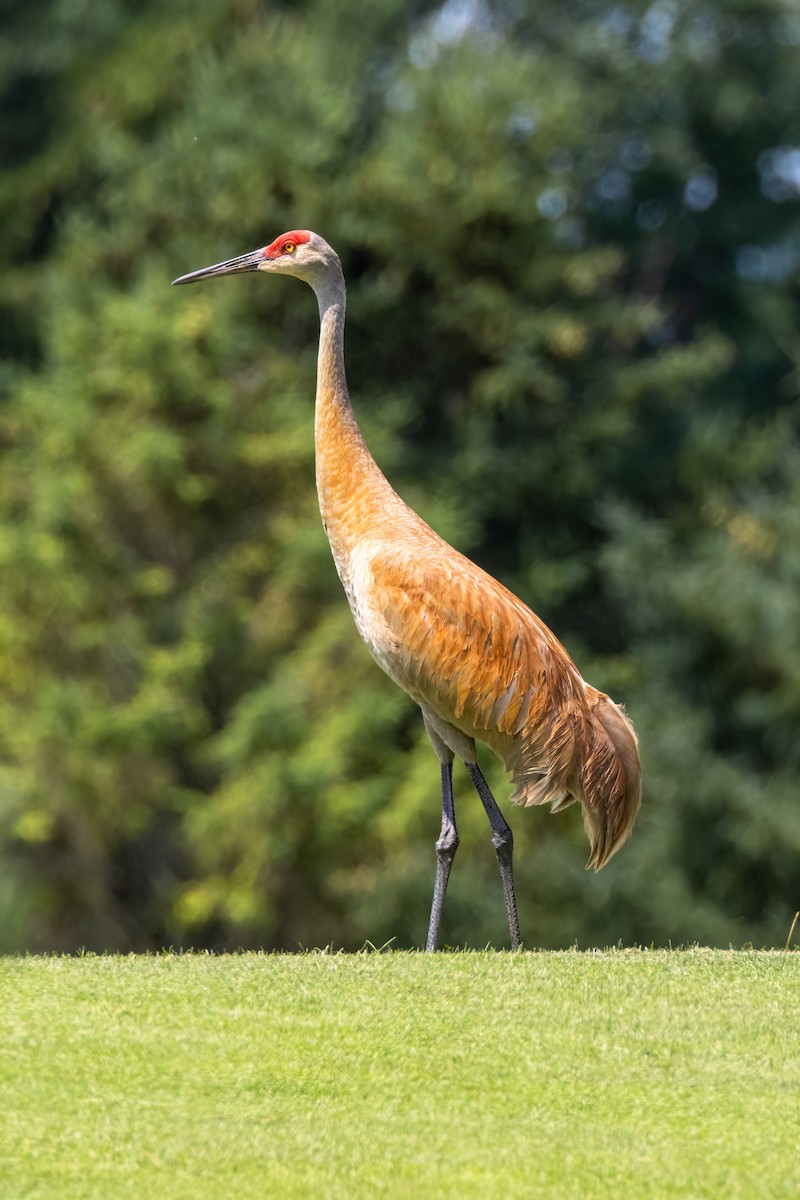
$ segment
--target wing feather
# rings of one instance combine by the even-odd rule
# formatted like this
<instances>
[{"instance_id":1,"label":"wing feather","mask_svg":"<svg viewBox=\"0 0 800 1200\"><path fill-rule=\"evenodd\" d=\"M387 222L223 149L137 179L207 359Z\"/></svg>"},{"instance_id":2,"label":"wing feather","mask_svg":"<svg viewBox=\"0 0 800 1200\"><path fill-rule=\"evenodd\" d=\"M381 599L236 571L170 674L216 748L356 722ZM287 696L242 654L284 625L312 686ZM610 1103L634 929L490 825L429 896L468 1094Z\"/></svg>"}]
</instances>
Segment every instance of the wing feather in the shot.
<instances>
[{"instance_id":1,"label":"wing feather","mask_svg":"<svg viewBox=\"0 0 800 1200\"><path fill-rule=\"evenodd\" d=\"M395 640L392 674L413 697L447 719L470 726L476 733L517 734L544 704L556 698L554 691L572 690L580 676L563 647L535 614L507 589L472 562L450 548L446 558L419 550L415 553L384 547L372 562L372 603Z\"/></svg>"}]
</instances>

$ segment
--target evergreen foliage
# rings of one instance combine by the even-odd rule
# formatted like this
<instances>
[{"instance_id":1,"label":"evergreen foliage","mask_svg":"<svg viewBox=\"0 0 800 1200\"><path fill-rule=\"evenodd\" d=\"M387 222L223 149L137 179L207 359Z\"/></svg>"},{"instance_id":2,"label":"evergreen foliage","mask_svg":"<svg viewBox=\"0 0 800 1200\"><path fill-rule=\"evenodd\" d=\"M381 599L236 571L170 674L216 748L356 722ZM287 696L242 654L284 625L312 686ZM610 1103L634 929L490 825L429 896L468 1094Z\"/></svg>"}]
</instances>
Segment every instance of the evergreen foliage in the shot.
<instances>
[{"instance_id":1,"label":"evergreen foliage","mask_svg":"<svg viewBox=\"0 0 800 1200\"><path fill-rule=\"evenodd\" d=\"M591 681L625 703L640 733L646 796L633 841L601 876L586 875L579 814L513 813L522 926L529 943L550 946L628 941L782 944L798 902L800 663L800 345L798 341L800 20L788 0L607 4L589 0L264 4L255 0L74 4L55 0L8 10L0 76L3 110L0 465L0 921L6 948L134 948L419 943L426 925L439 820L438 771L415 708L376 668L357 639L320 525L313 486L313 391L317 322L314 300L291 282L250 277L171 292L173 276L261 245L285 228L314 227L340 251L349 283L348 370L355 408L374 455L400 493L438 531L514 589L553 627ZM456 790L462 841L445 912L445 938L478 946L502 935L502 899L484 816L461 776ZM503 773L485 763L502 806Z\"/></svg>"}]
</instances>

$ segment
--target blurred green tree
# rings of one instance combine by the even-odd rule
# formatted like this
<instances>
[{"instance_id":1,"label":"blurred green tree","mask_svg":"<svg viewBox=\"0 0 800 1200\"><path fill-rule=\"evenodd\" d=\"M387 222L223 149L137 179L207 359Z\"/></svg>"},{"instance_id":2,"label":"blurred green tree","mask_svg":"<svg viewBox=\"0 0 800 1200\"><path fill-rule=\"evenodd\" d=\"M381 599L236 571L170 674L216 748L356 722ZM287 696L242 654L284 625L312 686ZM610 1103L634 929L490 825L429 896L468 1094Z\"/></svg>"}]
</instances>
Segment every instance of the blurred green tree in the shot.
<instances>
[{"instance_id":1,"label":"blurred green tree","mask_svg":"<svg viewBox=\"0 0 800 1200\"><path fill-rule=\"evenodd\" d=\"M312 299L288 283L250 278L174 294L166 284L176 274L257 246L287 227L315 227L340 250L350 284L348 358L353 399L372 450L400 492L441 533L518 591L561 636L590 680L625 701L641 735L646 799L633 842L600 877L584 875L578 815L514 814L523 928L531 944L782 941L795 908L800 827L796 730L800 703L798 485L799 19L783 0L703 4L502 3L261 5L250 0L105 5L77 19L67 0L51 0L47 18L63 35L57 52L39 47L27 8L12 16L14 54L0 63L9 165L0 195L8 236L1 305L9 310L0 423L0 812L6 945L42 948L334 944L418 943L426 925L438 815L437 768L414 707L372 664L353 630L315 509L312 422L316 314ZM503 906L482 811L466 793L459 814L463 840L448 899L445 937L478 945L500 936Z\"/></svg>"}]
</instances>

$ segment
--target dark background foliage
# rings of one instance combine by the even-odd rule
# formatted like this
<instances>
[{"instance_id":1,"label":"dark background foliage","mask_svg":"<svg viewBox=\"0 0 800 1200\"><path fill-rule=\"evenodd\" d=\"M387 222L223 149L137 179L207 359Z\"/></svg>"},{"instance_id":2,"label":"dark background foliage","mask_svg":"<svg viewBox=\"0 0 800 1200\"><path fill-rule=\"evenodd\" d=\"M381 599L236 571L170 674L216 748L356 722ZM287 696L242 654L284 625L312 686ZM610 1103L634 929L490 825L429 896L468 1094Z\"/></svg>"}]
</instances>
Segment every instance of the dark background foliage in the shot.
<instances>
[{"instance_id":1,"label":"dark background foliage","mask_svg":"<svg viewBox=\"0 0 800 1200\"><path fill-rule=\"evenodd\" d=\"M587 874L579 813L513 812L521 915L529 945L686 942L782 944L798 902L800 739L800 339L797 332L800 247L800 16L788 0L603 4L594 0L261 3L256 0L43 0L3 7L0 328L0 935L4 949L120 948L419 944L426 925L439 814L438 771L414 706L376 669L355 635L318 518L312 477L316 305L298 283L251 277L172 292L173 276L263 244L287 227L314 227L339 249L349 281L348 368L355 407L375 456L402 495L441 533L522 595L558 633L591 681L626 703L640 733L646 798L633 841L600 876ZM461 775L457 783L462 840L445 917L447 941L475 945L501 940L502 900L484 816ZM498 764L485 763L500 799L507 792Z\"/></svg>"}]
</instances>

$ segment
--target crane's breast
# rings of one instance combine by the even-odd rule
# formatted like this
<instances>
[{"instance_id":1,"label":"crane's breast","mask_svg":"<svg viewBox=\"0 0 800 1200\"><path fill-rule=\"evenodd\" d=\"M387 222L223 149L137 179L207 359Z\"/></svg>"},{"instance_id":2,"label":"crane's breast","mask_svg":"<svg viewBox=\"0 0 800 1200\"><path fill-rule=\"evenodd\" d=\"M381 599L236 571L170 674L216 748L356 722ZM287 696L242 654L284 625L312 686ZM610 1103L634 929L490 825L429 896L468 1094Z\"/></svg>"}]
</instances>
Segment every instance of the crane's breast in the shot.
<instances>
[{"instance_id":1,"label":"crane's breast","mask_svg":"<svg viewBox=\"0 0 800 1200\"><path fill-rule=\"evenodd\" d=\"M397 638L387 623L380 602L380 591L375 587L376 574L380 573L381 545L363 540L346 549L340 547L331 539L334 561L350 607L359 634L375 660L401 686L407 686L397 673L398 662L402 657Z\"/></svg>"}]
</instances>

